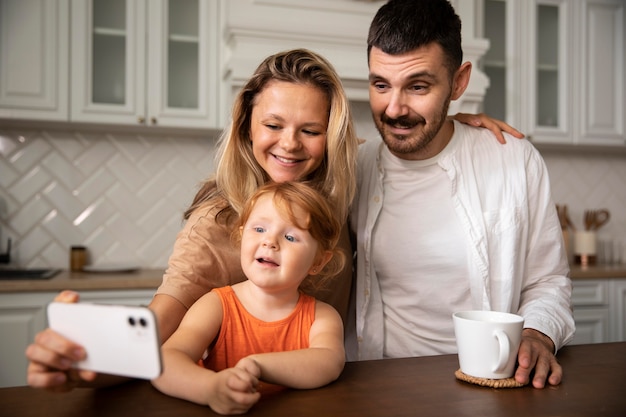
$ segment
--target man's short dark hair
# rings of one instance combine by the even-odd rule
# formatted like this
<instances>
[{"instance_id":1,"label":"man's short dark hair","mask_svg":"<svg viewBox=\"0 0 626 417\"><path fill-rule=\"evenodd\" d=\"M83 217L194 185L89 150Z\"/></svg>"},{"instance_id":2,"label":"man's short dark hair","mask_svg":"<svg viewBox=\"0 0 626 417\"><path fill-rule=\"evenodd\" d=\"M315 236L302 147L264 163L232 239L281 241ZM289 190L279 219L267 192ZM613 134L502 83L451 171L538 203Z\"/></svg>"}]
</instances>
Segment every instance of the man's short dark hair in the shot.
<instances>
[{"instance_id":1,"label":"man's short dark hair","mask_svg":"<svg viewBox=\"0 0 626 417\"><path fill-rule=\"evenodd\" d=\"M367 43L368 63L372 46L378 48L387 54L394 55L403 54L434 42L438 43L442 48L447 59L447 66L452 74L461 64L463 56L461 41L461 20L450 3L446 0L390 0L378 10L370 26Z\"/></svg>"}]
</instances>

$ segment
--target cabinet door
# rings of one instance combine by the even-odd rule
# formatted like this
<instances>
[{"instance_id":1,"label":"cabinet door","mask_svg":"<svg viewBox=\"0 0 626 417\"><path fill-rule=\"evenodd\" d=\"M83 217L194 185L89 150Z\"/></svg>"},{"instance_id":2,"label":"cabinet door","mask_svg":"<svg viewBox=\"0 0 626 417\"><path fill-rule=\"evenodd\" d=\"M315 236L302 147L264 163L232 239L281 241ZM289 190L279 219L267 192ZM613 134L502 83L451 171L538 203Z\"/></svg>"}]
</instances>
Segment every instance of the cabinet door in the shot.
<instances>
[{"instance_id":1,"label":"cabinet door","mask_svg":"<svg viewBox=\"0 0 626 417\"><path fill-rule=\"evenodd\" d=\"M68 121L68 93L69 0L42 0L26 1L0 0L0 117L22 119L61 120Z\"/></svg>"},{"instance_id":2,"label":"cabinet door","mask_svg":"<svg viewBox=\"0 0 626 417\"><path fill-rule=\"evenodd\" d=\"M626 144L624 121L626 117L624 87L625 77L624 59L626 34L624 30L624 21L626 17L626 3L622 0L587 0L583 5L583 9L579 19L579 58L576 65L580 70L582 81L579 86L580 96L580 142L591 144L620 145Z\"/></svg>"},{"instance_id":3,"label":"cabinet door","mask_svg":"<svg viewBox=\"0 0 626 417\"><path fill-rule=\"evenodd\" d=\"M9 293L0 295L0 332L3 336L0 340L0 387L19 386L26 385L26 374L28 362L24 353L27 346L34 341L35 334L44 329L46 324L45 309L46 304L52 300L55 295L47 293L34 293L30 294L24 293Z\"/></svg>"},{"instance_id":4,"label":"cabinet door","mask_svg":"<svg viewBox=\"0 0 626 417\"><path fill-rule=\"evenodd\" d=\"M624 88L626 77L624 65L626 53L624 23L626 16L624 0L484 0L483 34L492 44L481 64L490 81L482 108L486 113L502 119L524 131L534 142L556 144L626 145L625 127L626 107Z\"/></svg>"},{"instance_id":5,"label":"cabinet door","mask_svg":"<svg viewBox=\"0 0 626 417\"><path fill-rule=\"evenodd\" d=\"M626 278L612 279L611 286L611 319L612 325L610 342L626 341Z\"/></svg>"},{"instance_id":6,"label":"cabinet door","mask_svg":"<svg viewBox=\"0 0 626 417\"><path fill-rule=\"evenodd\" d=\"M538 0L524 3L527 10L526 14L528 18L527 27L536 29L526 38L531 41L526 58L527 65L526 79L529 84L521 88L529 93L522 112L529 133L536 142L572 143L572 114L575 110L572 104L571 76L572 64L571 47L572 29L570 25L572 21L573 4L565 0Z\"/></svg>"},{"instance_id":7,"label":"cabinet door","mask_svg":"<svg viewBox=\"0 0 626 417\"><path fill-rule=\"evenodd\" d=\"M217 77L217 36L218 14L217 1L207 0L159 0L148 2L148 86L148 101L149 123L163 126L211 128L217 125L218 82Z\"/></svg>"},{"instance_id":8,"label":"cabinet door","mask_svg":"<svg viewBox=\"0 0 626 417\"><path fill-rule=\"evenodd\" d=\"M483 70L489 79L489 84L483 101L483 111L493 117L497 118L525 131L526 127L522 126L520 116L521 67L520 50L521 29L522 24L520 3L514 0L485 0L483 18L483 36L489 40L490 46L481 62Z\"/></svg>"},{"instance_id":9,"label":"cabinet door","mask_svg":"<svg viewBox=\"0 0 626 417\"><path fill-rule=\"evenodd\" d=\"M72 90L71 121L131 124L145 124L146 109L145 104L145 60L146 52L145 29L146 13L144 0L72 0L72 15L71 52Z\"/></svg>"},{"instance_id":10,"label":"cabinet door","mask_svg":"<svg viewBox=\"0 0 626 417\"><path fill-rule=\"evenodd\" d=\"M605 343L610 340L609 331L609 311L608 307L600 308L578 308L574 307L574 317L576 325L576 331L573 339L569 344L573 345L578 344Z\"/></svg>"},{"instance_id":11,"label":"cabinet door","mask_svg":"<svg viewBox=\"0 0 626 417\"><path fill-rule=\"evenodd\" d=\"M576 329L574 337L570 344L580 344L608 342L610 338L611 327L610 322L610 315L609 280L599 279L593 279L591 280L574 280L573 283L571 298Z\"/></svg>"}]
</instances>

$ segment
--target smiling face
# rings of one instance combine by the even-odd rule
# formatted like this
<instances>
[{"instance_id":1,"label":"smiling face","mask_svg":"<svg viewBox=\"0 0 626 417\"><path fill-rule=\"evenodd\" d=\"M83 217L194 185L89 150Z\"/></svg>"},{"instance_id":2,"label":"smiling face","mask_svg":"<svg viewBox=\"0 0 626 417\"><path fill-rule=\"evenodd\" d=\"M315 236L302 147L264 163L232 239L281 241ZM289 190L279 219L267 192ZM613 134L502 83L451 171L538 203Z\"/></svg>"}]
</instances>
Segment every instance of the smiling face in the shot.
<instances>
[{"instance_id":1,"label":"smiling face","mask_svg":"<svg viewBox=\"0 0 626 417\"><path fill-rule=\"evenodd\" d=\"M305 179L321 165L325 157L326 137L329 115L329 103L325 94L315 87L287 82L271 81L256 97L251 116L250 132L254 157L272 180L276 182L293 181Z\"/></svg>"},{"instance_id":2,"label":"smiling face","mask_svg":"<svg viewBox=\"0 0 626 417\"><path fill-rule=\"evenodd\" d=\"M248 218L241 230L241 261L244 274L257 286L269 290L295 290L309 274L315 274L320 266L318 251L318 243L307 230L302 229L287 219L285 213L277 209L273 200L273 194L267 194L260 197L252 209ZM300 207L293 207L294 215L298 218L306 218Z\"/></svg>"},{"instance_id":3,"label":"smiling face","mask_svg":"<svg viewBox=\"0 0 626 417\"><path fill-rule=\"evenodd\" d=\"M457 99L465 89L471 65L465 63L451 78L443 51L437 43L432 43L407 53L396 55L387 54L375 47L371 49L369 58L370 78L370 102L374 121L384 141L392 153L403 159L426 159L437 155L448 143L454 130L450 122L446 123L447 112L451 100Z\"/></svg>"}]
</instances>

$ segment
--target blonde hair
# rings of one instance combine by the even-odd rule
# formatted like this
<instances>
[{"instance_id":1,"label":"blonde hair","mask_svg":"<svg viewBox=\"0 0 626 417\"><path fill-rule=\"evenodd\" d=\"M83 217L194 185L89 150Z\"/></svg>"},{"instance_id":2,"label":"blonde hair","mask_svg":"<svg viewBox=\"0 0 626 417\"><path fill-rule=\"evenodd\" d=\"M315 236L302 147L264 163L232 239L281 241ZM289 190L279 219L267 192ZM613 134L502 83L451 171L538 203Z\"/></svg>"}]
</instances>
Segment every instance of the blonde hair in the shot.
<instances>
[{"instance_id":1,"label":"blonde hair","mask_svg":"<svg viewBox=\"0 0 626 417\"><path fill-rule=\"evenodd\" d=\"M342 228L342 224L336 216L331 206L321 194L311 187L301 182L287 182L277 183L271 182L259 187L244 206L235 228L231 231L234 242L239 243L241 239L240 228L244 226L257 202L262 197L268 195L272 196L272 201L278 212L287 220L302 230L307 230L318 243L318 256L329 250L333 254L332 258L318 273L320 279L316 284L322 287L329 278L335 276L343 269L345 262L345 257L342 251L337 248L337 244ZM302 210L296 215L295 208ZM305 216L300 215L304 212Z\"/></svg>"},{"instance_id":2,"label":"blonde hair","mask_svg":"<svg viewBox=\"0 0 626 417\"><path fill-rule=\"evenodd\" d=\"M198 207L208 201L221 198L223 203L220 213L229 216L240 214L244 205L257 188L272 180L256 160L253 154L250 133L251 114L257 97L271 81L279 81L310 86L320 89L327 96L329 103L329 120L326 138L326 151L324 160L319 167L303 180L318 190L332 205L338 219L342 222L346 220L356 187L356 162L358 143L352 122L350 106L339 78L331 64L317 53L304 49L296 49L271 55L262 62L237 96L233 106L231 126L221 137L218 155L217 169L214 180L207 180L202 186L185 214L186 219Z\"/></svg>"}]
</instances>

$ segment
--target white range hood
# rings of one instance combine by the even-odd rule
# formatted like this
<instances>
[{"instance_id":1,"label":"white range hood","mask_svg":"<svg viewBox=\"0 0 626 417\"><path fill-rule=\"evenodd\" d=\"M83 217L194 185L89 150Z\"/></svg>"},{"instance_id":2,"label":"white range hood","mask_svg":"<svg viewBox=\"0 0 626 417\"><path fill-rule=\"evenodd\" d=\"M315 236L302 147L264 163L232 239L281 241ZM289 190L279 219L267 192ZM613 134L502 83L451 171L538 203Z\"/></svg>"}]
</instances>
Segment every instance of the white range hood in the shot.
<instances>
[{"instance_id":1,"label":"white range hood","mask_svg":"<svg viewBox=\"0 0 626 417\"><path fill-rule=\"evenodd\" d=\"M366 45L367 32L372 18L384 1L328 0L230 0L223 3L222 18L224 43L222 61L222 78L230 88L231 98L248 78L263 59L269 55L283 50L295 48L308 48L326 57L334 66L341 78L349 98L354 101L368 101L368 93ZM476 64L489 47L486 40L473 38L464 30L464 59L473 63L471 82L462 99L452 103L450 113L462 112L477 112L488 85L488 79L478 68ZM457 12L474 13L465 3L475 3L465 0L462 7L457 7ZM473 16L461 16L465 24L465 20L473 21Z\"/></svg>"}]
</instances>

